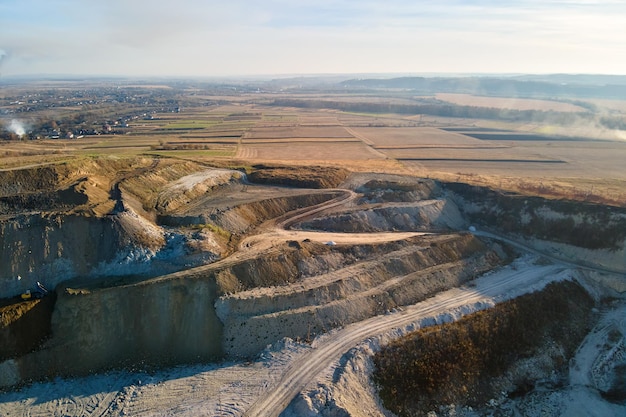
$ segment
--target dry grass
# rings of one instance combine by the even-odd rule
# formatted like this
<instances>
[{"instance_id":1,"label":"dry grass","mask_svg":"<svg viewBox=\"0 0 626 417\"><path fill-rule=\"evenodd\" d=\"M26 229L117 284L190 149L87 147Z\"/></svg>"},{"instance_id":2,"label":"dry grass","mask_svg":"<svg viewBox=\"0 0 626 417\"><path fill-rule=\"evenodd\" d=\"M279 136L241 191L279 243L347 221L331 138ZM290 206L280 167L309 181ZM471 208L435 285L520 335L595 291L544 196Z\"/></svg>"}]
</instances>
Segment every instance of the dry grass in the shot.
<instances>
[{"instance_id":1,"label":"dry grass","mask_svg":"<svg viewBox=\"0 0 626 417\"><path fill-rule=\"evenodd\" d=\"M362 113L351 113L346 112L338 114L338 118L341 123L346 126L355 127L413 127L424 126L421 123L422 116L415 116L407 115ZM422 118L427 121L428 117L425 116Z\"/></svg>"},{"instance_id":2,"label":"dry grass","mask_svg":"<svg viewBox=\"0 0 626 417\"><path fill-rule=\"evenodd\" d=\"M163 129L170 130L201 130L209 128L213 126L220 121L204 120L184 120L177 120L167 124Z\"/></svg>"},{"instance_id":3,"label":"dry grass","mask_svg":"<svg viewBox=\"0 0 626 417\"><path fill-rule=\"evenodd\" d=\"M426 176L451 181L459 181L501 189L539 195L554 198L570 198L587 201L607 201L614 205L626 205L626 172L623 168L623 156L626 151L626 144L616 144L610 145L599 145L595 147L579 147L569 144L542 147L520 146L505 150L487 149L478 153L474 150L466 149L445 150L415 149L403 150L381 150L391 157L404 158L403 164L416 175ZM519 161L560 160L564 163L489 161L489 157L495 160L497 156L506 156ZM424 160L437 155L448 157L448 160ZM414 156L424 158L421 160L410 160L406 159Z\"/></svg>"},{"instance_id":4,"label":"dry grass","mask_svg":"<svg viewBox=\"0 0 626 417\"><path fill-rule=\"evenodd\" d=\"M240 143L246 145L273 144L287 144L295 146L302 143L307 143L316 144L319 146L327 146L328 144L347 143L353 142L354 143L361 143L357 138L339 138L317 137L307 137L305 138L278 138L256 139L241 139Z\"/></svg>"},{"instance_id":5,"label":"dry grass","mask_svg":"<svg viewBox=\"0 0 626 417\"><path fill-rule=\"evenodd\" d=\"M306 188L335 188L348 177L349 171L345 169L339 168L316 166L301 167L283 166L259 166L247 176L251 182L266 184L276 184Z\"/></svg>"},{"instance_id":6,"label":"dry grass","mask_svg":"<svg viewBox=\"0 0 626 417\"><path fill-rule=\"evenodd\" d=\"M455 173L431 170L421 167L413 171L414 175L450 182L458 182L485 187L501 191L518 193L523 195L536 196L552 199L560 199L598 203L621 207L626 207L626 180L594 178L589 179L579 178L566 178L539 176L533 177L527 174L520 176L479 174L467 174L459 172ZM504 172L504 166L499 169Z\"/></svg>"},{"instance_id":7,"label":"dry grass","mask_svg":"<svg viewBox=\"0 0 626 417\"><path fill-rule=\"evenodd\" d=\"M336 115L327 115L323 114L311 115L307 114L298 116L298 121L301 126L324 126L341 125Z\"/></svg>"},{"instance_id":8,"label":"dry grass","mask_svg":"<svg viewBox=\"0 0 626 417\"><path fill-rule=\"evenodd\" d=\"M454 147L444 148L421 147L417 148L410 148L378 149L393 158L401 160L407 160L411 159L422 160L443 160L458 161L462 163L469 161L485 162L494 161L505 161L534 162L538 161L553 162L562 162L561 159L543 156L527 151L514 148L496 147L498 148L462 148Z\"/></svg>"}]
</instances>

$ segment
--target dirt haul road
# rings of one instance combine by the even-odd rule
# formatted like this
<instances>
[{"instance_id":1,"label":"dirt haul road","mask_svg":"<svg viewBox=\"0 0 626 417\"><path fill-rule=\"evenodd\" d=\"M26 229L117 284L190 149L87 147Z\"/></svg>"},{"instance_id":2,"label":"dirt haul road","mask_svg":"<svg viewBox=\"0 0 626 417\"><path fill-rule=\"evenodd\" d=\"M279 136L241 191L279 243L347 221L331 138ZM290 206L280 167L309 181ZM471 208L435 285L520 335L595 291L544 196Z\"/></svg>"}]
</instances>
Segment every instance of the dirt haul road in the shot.
<instances>
[{"instance_id":1,"label":"dirt haul road","mask_svg":"<svg viewBox=\"0 0 626 417\"><path fill-rule=\"evenodd\" d=\"M553 262L558 263L573 268L579 268L591 271L602 273L620 275L626 275L626 270L622 269L621 270L603 267L599 265L587 264L572 259L568 259L558 253L548 253L545 250L541 251L534 248L528 245L495 233L475 230L471 232L476 236L483 237L497 240L518 248L525 252L532 253L545 258Z\"/></svg>"},{"instance_id":2,"label":"dirt haul road","mask_svg":"<svg viewBox=\"0 0 626 417\"><path fill-rule=\"evenodd\" d=\"M303 240L308 239L315 242L333 244L373 244L407 239L412 237L430 234L429 232L389 232L367 233L340 233L298 230L289 229L296 223L302 222L334 209L347 206L359 197L357 193L348 190L334 189L329 191L340 192L340 195L328 201L312 206L291 211L275 219L269 220L257 227L253 234L243 239L239 245L238 251L226 259L202 268L212 268L223 263L230 263L265 255L277 245L290 240ZM176 274L184 274L183 270Z\"/></svg>"},{"instance_id":3,"label":"dirt haul road","mask_svg":"<svg viewBox=\"0 0 626 417\"><path fill-rule=\"evenodd\" d=\"M337 360L352 347L364 340L381 334L395 327L403 327L430 317L435 317L450 311L454 311L470 306L469 311L480 309L480 305L491 306L494 298L507 298L507 294L524 292L542 282L557 279L565 268L559 265L549 265L547 266L531 266L523 270L506 269L479 279L475 288L460 288L447 291L419 304L407 308L402 312L376 317L350 325L320 343L311 351L290 365L278 385L268 391L244 413L244 416L278 416L298 393L305 389L308 383Z\"/></svg>"}]
</instances>

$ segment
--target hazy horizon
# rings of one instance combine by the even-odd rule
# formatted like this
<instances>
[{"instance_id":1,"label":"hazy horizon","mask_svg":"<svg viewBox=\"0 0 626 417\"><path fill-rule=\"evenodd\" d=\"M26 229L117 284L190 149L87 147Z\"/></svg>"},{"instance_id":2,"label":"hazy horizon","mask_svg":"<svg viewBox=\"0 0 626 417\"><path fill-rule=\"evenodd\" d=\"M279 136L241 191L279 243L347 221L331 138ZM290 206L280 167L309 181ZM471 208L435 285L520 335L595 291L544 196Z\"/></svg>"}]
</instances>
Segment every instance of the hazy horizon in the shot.
<instances>
[{"instance_id":1,"label":"hazy horizon","mask_svg":"<svg viewBox=\"0 0 626 417\"><path fill-rule=\"evenodd\" d=\"M622 29L626 16L626 2L611 0L596 2L585 0L509 0L498 2L491 0L470 0L359 2L321 0L292 2L277 0L262 2L235 0L225 3L196 0L156 3L145 0L100 2L87 0L4 0L0 5L0 74L4 77L26 76L163 77L213 77L217 78L360 74L600 74L626 75L626 62L618 57L626 55L626 32Z\"/></svg>"}]
</instances>

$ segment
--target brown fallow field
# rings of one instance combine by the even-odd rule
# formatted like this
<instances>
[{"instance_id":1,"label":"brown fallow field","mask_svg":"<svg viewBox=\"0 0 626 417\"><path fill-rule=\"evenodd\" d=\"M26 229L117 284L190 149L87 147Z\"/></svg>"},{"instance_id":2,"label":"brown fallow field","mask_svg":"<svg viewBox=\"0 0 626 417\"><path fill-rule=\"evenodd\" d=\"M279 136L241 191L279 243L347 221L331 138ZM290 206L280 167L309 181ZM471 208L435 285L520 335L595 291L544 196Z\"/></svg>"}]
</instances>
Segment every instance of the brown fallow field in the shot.
<instances>
[{"instance_id":1,"label":"brown fallow field","mask_svg":"<svg viewBox=\"0 0 626 417\"><path fill-rule=\"evenodd\" d=\"M555 111L560 112L585 112L587 110L579 106L565 102L546 100L519 98L493 97L479 96L468 94L446 93L441 93L434 95L437 99L459 105L517 110L523 111L528 110Z\"/></svg>"}]
</instances>

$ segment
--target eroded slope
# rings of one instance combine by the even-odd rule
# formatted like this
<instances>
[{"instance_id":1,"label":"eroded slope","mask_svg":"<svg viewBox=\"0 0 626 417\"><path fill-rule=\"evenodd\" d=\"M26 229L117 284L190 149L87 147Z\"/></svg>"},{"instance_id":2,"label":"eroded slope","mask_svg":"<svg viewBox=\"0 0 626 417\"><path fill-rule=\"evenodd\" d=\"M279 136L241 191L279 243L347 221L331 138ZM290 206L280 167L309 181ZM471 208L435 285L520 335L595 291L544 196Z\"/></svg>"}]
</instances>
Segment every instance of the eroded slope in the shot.
<instances>
[{"instance_id":1,"label":"eroded slope","mask_svg":"<svg viewBox=\"0 0 626 417\"><path fill-rule=\"evenodd\" d=\"M399 415L425 415L430 411L449 404L477 407L484 407L490 399L498 399L509 393L522 394L531 390L539 380L549 384L560 384L568 370L568 363L586 334L591 329L593 301L582 287L574 283L565 282L551 285L539 293L531 294L503 303L483 312L476 313L457 322L423 330L406 336L384 348L375 356L376 372L374 378L380 385L385 406Z\"/></svg>"}]
</instances>

